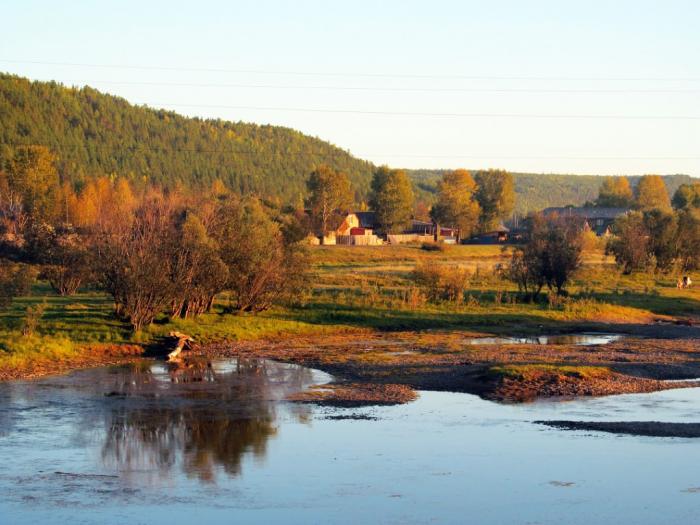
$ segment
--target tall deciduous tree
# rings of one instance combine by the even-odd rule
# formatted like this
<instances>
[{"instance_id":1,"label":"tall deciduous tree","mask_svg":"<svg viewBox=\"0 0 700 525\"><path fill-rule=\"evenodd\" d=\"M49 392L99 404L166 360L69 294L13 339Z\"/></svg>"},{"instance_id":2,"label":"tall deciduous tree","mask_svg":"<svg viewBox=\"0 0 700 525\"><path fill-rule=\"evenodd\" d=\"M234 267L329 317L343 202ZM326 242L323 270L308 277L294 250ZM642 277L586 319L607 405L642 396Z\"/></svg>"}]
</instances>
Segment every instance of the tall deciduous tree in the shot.
<instances>
[{"instance_id":1,"label":"tall deciduous tree","mask_svg":"<svg viewBox=\"0 0 700 525\"><path fill-rule=\"evenodd\" d=\"M511 174L503 170L478 171L474 177L478 188L476 194L476 198L481 210L481 228L486 231L494 229L498 226L500 221L508 217L513 211L515 204L515 195L513 178Z\"/></svg>"},{"instance_id":2,"label":"tall deciduous tree","mask_svg":"<svg viewBox=\"0 0 700 525\"><path fill-rule=\"evenodd\" d=\"M286 244L281 226L272 219L259 200L251 198L240 201L232 200L224 204L222 210L222 220L218 226L216 236L219 243L221 257L228 268L228 279L227 288L232 294L234 310L242 312L258 312L270 308L274 302L290 298L299 293L305 284L306 274L306 260L301 246L295 243Z\"/></svg>"},{"instance_id":3,"label":"tall deciduous tree","mask_svg":"<svg viewBox=\"0 0 700 525\"><path fill-rule=\"evenodd\" d=\"M138 331L149 324L170 305L177 290L172 281L173 256L178 247L174 227L173 206L161 196L151 198L137 208L132 222L128 228L124 230L117 224L114 230L101 232L96 248L99 254L101 279L105 290L113 296L116 313L130 322L134 330Z\"/></svg>"},{"instance_id":4,"label":"tall deciduous tree","mask_svg":"<svg viewBox=\"0 0 700 525\"><path fill-rule=\"evenodd\" d=\"M672 201L673 207L677 209L700 209L700 183L696 182L697 183L685 184L681 185L674 194Z\"/></svg>"},{"instance_id":5,"label":"tall deciduous tree","mask_svg":"<svg viewBox=\"0 0 700 525\"><path fill-rule=\"evenodd\" d=\"M635 208L642 210L647 210L656 208L669 210L671 206L667 189L662 177L655 175L644 175L639 181L635 190Z\"/></svg>"},{"instance_id":6,"label":"tall deciduous tree","mask_svg":"<svg viewBox=\"0 0 700 525\"><path fill-rule=\"evenodd\" d=\"M697 269L700 265L700 209L689 209L678 212L678 243L677 241L679 265L683 270Z\"/></svg>"},{"instance_id":7,"label":"tall deciduous tree","mask_svg":"<svg viewBox=\"0 0 700 525\"><path fill-rule=\"evenodd\" d=\"M608 244L608 250L614 255L618 265L622 267L624 273L630 273L635 270L648 269L656 269L662 271L669 271L675 268L686 270L696 268L700 263L700 210L689 209L672 212L656 208L630 213L617 219L614 227L615 235Z\"/></svg>"},{"instance_id":8,"label":"tall deciduous tree","mask_svg":"<svg viewBox=\"0 0 700 525\"><path fill-rule=\"evenodd\" d=\"M51 221L59 211L59 205L57 198L59 191L59 179L55 163L57 158L49 149L43 146L27 146L17 148L12 155L4 159L3 166L9 190L20 196L24 210L36 220Z\"/></svg>"},{"instance_id":9,"label":"tall deciduous tree","mask_svg":"<svg viewBox=\"0 0 700 525\"><path fill-rule=\"evenodd\" d=\"M414 196L412 186L405 171L401 170L393 170L383 165L374 174L371 185L372 191L370 202L370 207L375 211L380 228L387 233L398 233L409 226L412 216L414 204Z\"/></svg>"},{"instance_id":10,"label":"tall deciduous tree","mask_svg":"<svg viewBox=\"0 0 700 525\"><path fill-rule=\"evenodd\" d=\"M634 199L633 192L627 177L605 177L599 191L599 195L596 201L596 206L603 207L617 207L626 208L631 206Z\"/></svg>"},{"instance_id":11,"label":"tall deciduous tree","mask_svg":"<svg viewBox=\"0 0 700 525\"><path fill-rule=\"evenodd\" d=\"M615 221L614 228L615 236L610 239L606 248L607 252L615 257L616 262L625 274L629 274L636 270L645 269L650 262L649 245L650 238L644 220L643 213L635 211L621 216Z\"/></svg>"},{"instance_id":12,"label":"tall deciduous tree","mask_svg":"<svg viewBox=\"0 0 700 525\"><path fill-rule=\"evenodd\" d=\"M522 247L514 250L509 271L511 279L517 283L520 290L524 292L530 297L535 298L546 284L551 291L561 294L574 273L580 267L583 244L583 232L582 225L578 219L570 217L552 217L546 218L540 214L531 217L528 229L528 242Z\"/></svg>"},{"instance_id":13,"label":"tall deciduous tree","mask_svg":"<svg viewBox=\"0 0 700 525\"><path fill-rule=\"evenodd\" d=\"M468 171L462 169L445 173L438 185L438 200L431 210L431 216L436 223L452 227L458 228L460 237L468 237L477 229L479 222L481 209L476 199L477 187L476 183Z\"/></svg>"},{"instance_id":14,"label":"tall deciduous tree","mask_svg":"<svg viewBox=\"0 0 700 525\"><path fill-rule=\"evenodd\" d=\"M677 247L678 220L677 216L667 210L656 208L643 212L644 223L649 236L649 249L658 270L665 271L671 270L676 260L678 252L678 245Z\"/></svg>"},{"instance_id":15,"label":"tall deciduous tree","mask_svg":"<svg viewBox=\"0 0 700 525\"><path fill-rule=\"evenodd\" d=\"M177 225L176 235L179 240L172 256L172 267L171 278L175 289L170 312L171 316L186 318L199 315L210 310L213 305L215 296L224 290L228 279L228 268L220 257L218 244L211 238L204 225L198 216L190 212L186 212L184 218Z\"/></svg>"},{"instance_id":16,"label":"tall deciduous tree","mask_svg":"<svg viewBox=\"0 0 700 525\"><path fill-rule=\"evenodd\" d=\"M29 265L13 263L0 257L0 310L10 306L15 297L25 295L29 293L37 275L35 269Z\"/></svg>"},{"instance_id":17,"label":"tall deciduous tree","mask_svg":"<svg viewBox=\"0 0 700 525\"><path fill-rule=\"evenodd\" d=\"M334 227L333 218L337 216L338 210L350 206L352 199L352 195L350 181L345 173L333 169L323 164L312 172L307 182L307 187L310 192L308 202L315 225L323 238Z\"/></svg>"}]
</instances>

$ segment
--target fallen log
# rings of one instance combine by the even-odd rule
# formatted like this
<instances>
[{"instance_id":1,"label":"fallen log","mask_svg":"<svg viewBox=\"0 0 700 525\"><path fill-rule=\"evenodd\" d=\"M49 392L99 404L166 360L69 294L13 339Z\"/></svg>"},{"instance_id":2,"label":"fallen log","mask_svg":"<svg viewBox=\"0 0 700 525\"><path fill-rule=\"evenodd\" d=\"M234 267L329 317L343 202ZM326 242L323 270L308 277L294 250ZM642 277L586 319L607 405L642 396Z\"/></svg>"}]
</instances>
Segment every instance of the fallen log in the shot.
<instances>
[{"instance_id":1,"label":"fallen log","mask_svg":"<svg viewBox=\"0 0 700 525\"><path fill-rule=\"evenodd\" d=\"M184 350L185 346L194 341L194 339L188 335L177 331L173 331L169 333L169 337L177 339L176 347L167 355L169 361L176 361L180 359L179 357L180 353Z\"/></svg>"}]
</instances>

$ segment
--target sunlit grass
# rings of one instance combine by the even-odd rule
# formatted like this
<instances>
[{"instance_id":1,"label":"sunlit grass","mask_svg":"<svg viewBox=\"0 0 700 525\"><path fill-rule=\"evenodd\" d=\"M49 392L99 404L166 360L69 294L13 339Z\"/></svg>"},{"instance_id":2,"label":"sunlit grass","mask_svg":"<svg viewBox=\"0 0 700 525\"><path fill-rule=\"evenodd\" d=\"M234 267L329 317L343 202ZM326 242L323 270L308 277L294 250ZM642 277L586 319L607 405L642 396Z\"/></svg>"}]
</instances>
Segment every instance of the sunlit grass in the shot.
<instances>
[{"instance_id":1,"label":"sunlit grass","mask_svg":"<svg viewBox=\"0 0 700 525\"><path fill-rule=\"evenodd\" d=\"M489 372L495 375L520 380L525 380L545 375L558 375L583 379L604 378L608 377L613 373L610 369L605 367L587 366L578 366L538 364L529 364L525 365L507 365L490 367Z\"/></svg>"},{"instance_id":2,"label":"sunlit grass","mask_svg":"<svg viewBox=\"0 0 700 525\"><path fill-rule=\"evenodd\" d=\"M494 334L518 334L573 330L598 323L647 323L661 316L697 315L700 304L700 287L679 291L675 286L676 276L637 274L624 277L600 251L585 253L585 267L575 276L568 289L569 297L531 304L517 301L517 287L500 276L495 265L505 263L508 257L499 246L451 246L440 252L428 252L417 246L353 247L315 247L311 250L314 290L301 306L278 307L258 315L224 313L225 297L220 298L213 312L194 319L170 320L163 316L141 333L133 335L129 325L115 316L110 297L101 292L83 291L71 297L56 296L44 282L36 285L31 296L17 298L9 309L0 312L0 367L15 366L24 359L62 359L74 354L86 345L148 343L173 330L188 333L200 343L270 339L299 335L319 335L350 331L377 330L469 330ZM425 264L467 267L471 276L464 297L455 302L431 303L422 296L411 277L415 265ZM46 301L47 307L34 336L22 336L21 329L27 307Z\"/></svg>"},{"instance_id":3,"label":"sunlit grass","mask_svg":"<svg viewBox=\"0 0 700 525\"><path fill-rule=\"evenodd\" d=\"M0 334L0 369L23 367L30 363L40 366L42 362L49 363L54 363L69 359L76 356L80 350L78 346L67 337L61 337L42 335L23 335L20 331L2 330Z\"/></svg>"}]
</instances>

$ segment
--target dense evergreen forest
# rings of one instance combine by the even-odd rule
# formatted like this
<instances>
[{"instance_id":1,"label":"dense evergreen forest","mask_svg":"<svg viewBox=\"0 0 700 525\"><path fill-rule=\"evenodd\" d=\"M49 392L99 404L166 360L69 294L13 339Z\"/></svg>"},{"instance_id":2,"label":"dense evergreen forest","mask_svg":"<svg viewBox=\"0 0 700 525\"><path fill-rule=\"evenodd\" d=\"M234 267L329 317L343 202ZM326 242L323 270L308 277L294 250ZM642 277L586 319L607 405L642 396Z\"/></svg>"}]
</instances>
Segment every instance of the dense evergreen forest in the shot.
<instances>
[{"instance_id":1,"label":"dense evergreen forest","mask_svg":"<svg viewBox=\"0 0 700 525\"><path fill-rule=\"evenodd\" d=\"M193 189L208 188L217 179L236 192L245 193L253 192L268 198L279 198L281 202L299 205L307 194L306 181L312 169L324 164L347 173L354 191L356 203L366 201L374 166L327 142L285 127L183 117L173 112L132 105L122 98L104 94L92 88L70 88L54 82L34 82L17 76L0 73L0 156L4 149L23 144L46 145L57 154L60 177L80 188L88 178L114 174L125 176L135 183L144 180L154 182L164 187L182 186ZM515 173L516 211L523 213L551 206L578 205L596 199L601 180L598 176L551 175ZM445 172L440 170L409 170L418 199L428 205L434 202L437 182ZM680 184L690 181L687 175L672 175L664 178L671 195Z\"/></svg>"},{"instance_id":2,"label":"dense evergreen forest","mask_svg":"<svg viewBox=\"0 0 700 525\"><path fill-rule=\"evenodd\" d=\"M595 175L536 174L530 173L512 173L514 182L516 197L515 211L522 214L553 206L582 205L596 200L602 180L600 176ZM410 170L409 175L418 189L417 195L429 202L437 190L437 184L446 170ZM668 190L669 195L673 195L680 185L689 183L692 179L689 175L667 175L663 177ZM641 176L629 176L631 185L635 187Z\"/></svg>"},{"instance_id":3,"label":"dense evergreen forest","mask_svg":"<svg viewBox=\"0 0 700 525\"><path fill-rule=\"evenodd\" d=\"M341 149L321 140L284 127L184 117L172 112L135 106L118 97L103 94L91 88L73 89L51 82L34 82L15 76L0 73L0 141L5 146L17 144L37 144L49 146L59 157L59 171L62 178L79 185L87 178L116 173L134 179L144 177L164 187L180 184L190 188L209 187L216 178L235 191L243 193L253 192L297 204L306 193L305 183L310 172L322 163L347 173L360 201L366 197L373 168L372 164L355 158Z\"/></svg>"}]
</instances>

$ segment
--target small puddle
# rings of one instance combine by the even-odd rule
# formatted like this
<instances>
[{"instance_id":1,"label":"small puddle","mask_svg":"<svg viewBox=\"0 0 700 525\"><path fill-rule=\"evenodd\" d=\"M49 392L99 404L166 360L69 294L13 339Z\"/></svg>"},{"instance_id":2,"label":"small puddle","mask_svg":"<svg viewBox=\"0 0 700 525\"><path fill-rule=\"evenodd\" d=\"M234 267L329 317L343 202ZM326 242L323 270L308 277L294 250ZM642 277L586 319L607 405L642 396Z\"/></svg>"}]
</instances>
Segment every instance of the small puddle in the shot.
<instances>
[{"instance_id":1,"label":"small puddle","mask_svg":"<svg viewBox=\"0 0 700 525\"><path fill-rule=\"evenodd\" d=\"M473 338L469 340L469 344L474 345L496 345L519 344L554 345L577 345L582 346L607 344L622 339L625 335L619 334L577 333L579 334L562 334L531 336L491 337L487 337Z\"/></svg>"}]
</instances>

